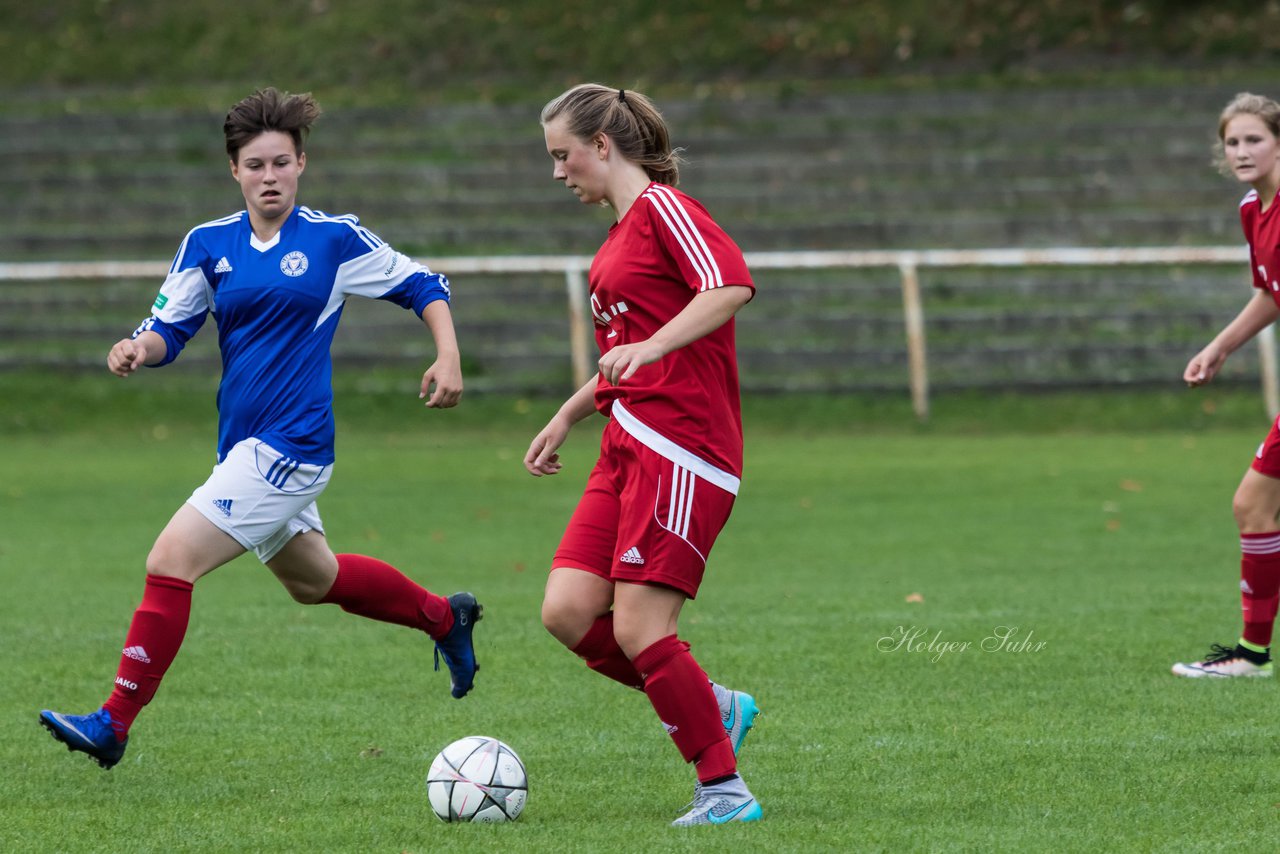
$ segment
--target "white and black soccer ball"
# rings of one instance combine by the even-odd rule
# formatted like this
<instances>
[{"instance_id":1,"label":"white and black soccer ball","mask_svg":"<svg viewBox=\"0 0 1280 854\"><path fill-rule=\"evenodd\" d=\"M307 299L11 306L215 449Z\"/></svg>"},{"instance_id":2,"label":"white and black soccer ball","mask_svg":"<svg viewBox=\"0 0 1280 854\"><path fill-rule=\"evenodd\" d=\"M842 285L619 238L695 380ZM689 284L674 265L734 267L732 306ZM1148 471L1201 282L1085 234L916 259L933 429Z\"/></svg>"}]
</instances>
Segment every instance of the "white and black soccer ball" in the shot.
<instances>
[{"instance_id":1,"label":"white and black soccer ball","mask_svg":"<svg viewBox=\"0 0 1280 854\"><path fill-rule=\"evenodd\" d=\"M468 736L446 746L432 762L426 781L429 800L435 814L444 821L496 823L515 820L523 811L528 791L526 769L517 754L505 743L487 736Z\"/></svg>"}]
</instances>

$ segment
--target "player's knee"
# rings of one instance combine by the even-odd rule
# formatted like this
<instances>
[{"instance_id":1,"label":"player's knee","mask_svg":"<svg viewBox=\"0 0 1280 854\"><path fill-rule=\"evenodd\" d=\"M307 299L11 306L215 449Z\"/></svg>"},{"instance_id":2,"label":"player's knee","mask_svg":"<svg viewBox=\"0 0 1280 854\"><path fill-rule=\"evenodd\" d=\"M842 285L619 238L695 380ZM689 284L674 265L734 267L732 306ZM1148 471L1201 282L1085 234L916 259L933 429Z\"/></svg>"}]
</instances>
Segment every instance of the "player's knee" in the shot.
<instances>
[{"instance_id":1,"label":"player's knee","mask_svg":"<svg viewBox=\"0 0 1280 854\"><path fill-rule=\"evenodd\" d=\"M310 533L292 538L279 552L266 561L266 565L293 599L300 604L309 605L321 603L332 588L339 572L339 563L337 558L329 549L322 535Z\"/></svg>"},{"instance_id":2,"label":"player's knee","mask_svg":"<svg viewBox=\"0 0 1280 854\"><path fill-rule=\"evenodd\" d=\"M145 570L147 575L175 577L192 583L200 576L190 556L183 547L161 537L153 546L146 559Z\"/></svg>"},{"instance_id":3,"label":"player's knee","mask_svg":"<svg viewBox=\"0 0 1280 854\"><path fill-rule=\"evenodd\" d=\"M541 616L543 624L547 631L563 644L571 648L576 646L589 629L594 618L589 616L575 603L561 599L547 598L543 600Z\"/></svg>"},{"instance_id":4,"label":"player's knee","mask_svg":"<svg viewBox=\"0 0 1280 854\"><path fill-rule=\"evenodd\" d=\"M676 634L677 628L673 619L646 611L623 607L614 609L614 635L620 648L629 659L633 660L645 650L658 641L667 636Z\"/></svg>"},{"instance_id":5,"label":"player's knee","mask_svg":"<svg viewBox=\"0 0 1280 854\"><path fill-rule=\"evenodd\" d=\"M614 634L618 644L628 659L633 660L653 641L636 626L625 621L618 621L615 616Z\"/></svg>"},{"instance_id":6,"label":"player's knee","mask_svg":"<svg viewBox=\"0 0 1280 854\"><path fill-rule=\"evenodd\" d=\"M328 588L310 581L290 580L282 580L282 584L291 597L299 604L308 605L320 604L328 591Z\"/></svg>"},{"instance_id":7,"label":"player's knee","mask_svg":"<svg viewBox=\"0 0 1280 854\"><path fill-rule=\"evenodd\" d=\"M1233 499L1232 511L1240 533L1262 533L1276 530L1276 508L1262 506L1260 502L1254 497L1237 492Z\"/></svg>"}]
</instances>

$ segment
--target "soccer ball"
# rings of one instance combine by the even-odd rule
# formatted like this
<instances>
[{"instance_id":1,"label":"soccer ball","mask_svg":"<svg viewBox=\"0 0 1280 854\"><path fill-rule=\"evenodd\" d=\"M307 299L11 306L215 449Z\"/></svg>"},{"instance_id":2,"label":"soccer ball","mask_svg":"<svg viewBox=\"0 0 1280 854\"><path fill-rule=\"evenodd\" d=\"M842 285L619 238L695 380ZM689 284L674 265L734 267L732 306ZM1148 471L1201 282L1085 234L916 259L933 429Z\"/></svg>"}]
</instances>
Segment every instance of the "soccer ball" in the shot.
<instances>
[{"instance_id":1,"label":"soccer ball","mask_svg":"<svg viewBox=\"0 0 1280 854\"><path fill-rule=\"evenodd\" d=\"M515 752L505 743L487 736L468 736L446 746L432 762L426 781L429 800L436 815L443 821L498 823L516 819L522 813L527 797L527 777L525 767Z\"/></svg>"}]
</instances>

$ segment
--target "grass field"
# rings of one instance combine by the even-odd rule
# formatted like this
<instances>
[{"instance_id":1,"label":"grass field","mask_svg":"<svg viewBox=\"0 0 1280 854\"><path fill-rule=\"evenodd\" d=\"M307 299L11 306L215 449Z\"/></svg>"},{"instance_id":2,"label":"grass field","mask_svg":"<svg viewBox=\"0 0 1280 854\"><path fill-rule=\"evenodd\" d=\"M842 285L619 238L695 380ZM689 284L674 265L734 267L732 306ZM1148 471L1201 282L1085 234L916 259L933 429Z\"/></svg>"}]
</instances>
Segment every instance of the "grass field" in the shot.
<instances>
[{"instance_id":1,"label":"grass field","mask_svg":"<svg viewBox=\"0 0 1280 854\"><path fill-rule=\"evenodd\" d=\"M1211 426L1166 418L1161 430L976 427L958 416L925 429L838 417L802 431L774 403L748 413L749 469L734 517L714 555L702 597L687 608L682 631L712 678L755 693L765 711L742 753L742 770L766 809L761 824L680 833L666 825L689 799L692 779L643 698L591 674L541 630L537 614L545 567L594 455L593 431L583 429L566 448L567 473L545 481L527 477L518 459L554 402L479 405L497 420L448 412L377 420L351 400L339 436L339 466L321 507L334 549L380 555L436 591L473 590L487 608L476 635L482 669L471 697L450 700L447 674L430 672L430 642L403 629L360 620L329 606L296 606L262 568L245 557L200 581L184 650L135 729L126 758L110 773L54 743L35 723L39 708L86 712L106 698L128 620L142 589L142 560L161 525L212 465L212 423L197 411L157 428L117 390L96 427L77 421L75 398L53 384L38 405L8 400L0 492L0 641L8 652L0 710L4 775L0 851L1261 851L1280 834L1273 750L1276 684L1176 681L1168 666L1238 632L1237 551L1229 504L1235 481L1266 426ZM445 825L431 816L422 782L432 755L448 741L476 732L504 738L522 755L530 774L531 798L519 823L494 827Z\"/></svg>"}]
</instances>

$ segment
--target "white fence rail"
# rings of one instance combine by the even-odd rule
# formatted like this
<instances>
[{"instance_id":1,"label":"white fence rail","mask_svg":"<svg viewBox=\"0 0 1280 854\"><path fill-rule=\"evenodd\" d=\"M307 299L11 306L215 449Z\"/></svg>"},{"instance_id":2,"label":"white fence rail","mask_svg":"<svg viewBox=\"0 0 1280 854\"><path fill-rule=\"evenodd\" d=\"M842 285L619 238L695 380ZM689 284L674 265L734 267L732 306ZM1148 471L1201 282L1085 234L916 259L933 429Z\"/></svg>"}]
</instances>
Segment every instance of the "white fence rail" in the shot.
<instances>
[{"instance_id":1,"label":"white fence rail","mask_svg":"<svg viewBox=\"0 0 1280 854\"><path fill-rule=\"evenodd\" d=\"M929 412L929 371L927 354L925 313L920 284L920 269L945 268L1096 266L1248 265L1247 248L1240 246L1021 249L1017 248L898 251L812 251L747 253L746 260L752 270L781 269L896 268L900 274L911 393L915 413L923 420ZM594 372L592 332L586 277L591 257L578 255L519 256L430 258L431 266L452 275L485 274L561 273L564 277L570 334L570 353L575 384L580 385ZM92 261L0 263L0 281L139 278L162 279L169 268L165 262ZM1273 329L1269 328L1258 337L1264 404L1271 417L1280 413L1280 380Z\"/></svg>"}]
</instances>

